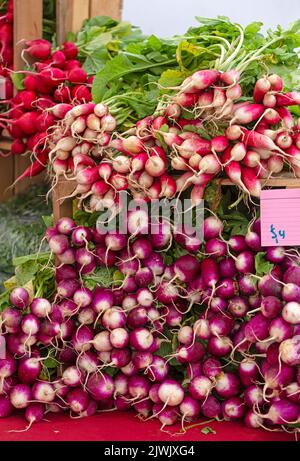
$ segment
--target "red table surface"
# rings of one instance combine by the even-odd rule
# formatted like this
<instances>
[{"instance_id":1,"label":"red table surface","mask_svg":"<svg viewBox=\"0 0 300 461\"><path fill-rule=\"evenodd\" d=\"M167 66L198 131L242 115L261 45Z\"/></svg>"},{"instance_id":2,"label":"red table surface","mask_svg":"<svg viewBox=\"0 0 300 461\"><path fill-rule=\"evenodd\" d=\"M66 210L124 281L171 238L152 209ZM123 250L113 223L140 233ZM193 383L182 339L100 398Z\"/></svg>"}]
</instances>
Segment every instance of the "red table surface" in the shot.
<instances>
[{"instance_id":1,"label":"red table surface","mask_svg":"<svg viewBox=\"0 0 300 461\"><path fill-rule=\"evenodd\" d=\"M0 420L0 441L168 441L172 442L197 441L295 441L295 435L282 432L270 432L259 429L250 429L237 422L211 422L189 429L185 434L172 436L160 430L160 424L156 419L145 422L140 421L133 412L104 412L91 417L78 419L70 419L66 414L49 414L45 417L50 421L42 421L35 424L27 432L8 432L12 430L18 430L26 428L26 422L21 414ZM217 433L205 435L201 433L201 429L207 425ZM170 432L175 433L179 430L179 426L168 428Z\"/></svg>"}]
</instances>

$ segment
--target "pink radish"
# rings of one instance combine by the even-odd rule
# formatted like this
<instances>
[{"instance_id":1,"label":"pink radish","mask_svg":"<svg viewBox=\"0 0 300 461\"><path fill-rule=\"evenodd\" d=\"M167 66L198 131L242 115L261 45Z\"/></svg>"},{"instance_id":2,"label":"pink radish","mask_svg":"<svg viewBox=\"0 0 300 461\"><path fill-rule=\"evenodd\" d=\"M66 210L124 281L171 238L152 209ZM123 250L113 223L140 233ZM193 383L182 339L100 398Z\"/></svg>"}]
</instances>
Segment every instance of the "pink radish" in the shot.
<instances>
[{"instance_id":1,"label":"pink radish","mask_svg":"<svg viewBox=\"0 0 300 461\"><path fill-rule=\"evenodd\" d=\"M258 103L262 102L263 99L265 94L271 89L271 84L269 80L267 78L263 77L256 81L254 89L253 98L256 103Z\"/></svg>"},{"instance_id":2,"label":"pink radish","mask_svg":"<svg viewBox=\"0 0 300 461\"><path fill-rule=\"evenodd\" d=\"M258 104L254 104L248 103L234 111L234 116L231 122L232 123L247 124L252 122L256 120L263 115L264 111L264 107L262 105Z\"/></svg>"}]
</instances>

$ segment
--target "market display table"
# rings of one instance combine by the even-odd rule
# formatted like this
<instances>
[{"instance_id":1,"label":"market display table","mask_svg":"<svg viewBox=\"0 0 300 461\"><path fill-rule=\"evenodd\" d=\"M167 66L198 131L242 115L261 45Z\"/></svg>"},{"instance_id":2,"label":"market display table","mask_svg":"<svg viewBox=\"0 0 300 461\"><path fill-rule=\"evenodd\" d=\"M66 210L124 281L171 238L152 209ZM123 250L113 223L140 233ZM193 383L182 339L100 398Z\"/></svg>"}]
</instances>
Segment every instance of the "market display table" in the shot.
<instances>
[{"instance_id":1,"label":"market display table","mask_svg":"<svg viewBox=\"0 0 300 461\"><path fill-rule=\"evenodd\" d=\"M12 430L18 430L26 427L26 422L22 416L14 416L0 420L0 441L124 441L168 441L172 442L183 441L295 441L295 435L282 432L268 432L259 429L255 430L243 427L241 423L225 422L211 422L189 429L185 434L172 436L160 430L159 421L151 420L142 423L133 412L106 412L91 417L79 419L71 419L65 414L50 414L46 416L48 420L35 424L27 432L8 432ZM217 433L202 434L201 430L207 426ZM179 427L171 427L170 432L174 433L178 432Z\"/></svg>"}]
</instances>

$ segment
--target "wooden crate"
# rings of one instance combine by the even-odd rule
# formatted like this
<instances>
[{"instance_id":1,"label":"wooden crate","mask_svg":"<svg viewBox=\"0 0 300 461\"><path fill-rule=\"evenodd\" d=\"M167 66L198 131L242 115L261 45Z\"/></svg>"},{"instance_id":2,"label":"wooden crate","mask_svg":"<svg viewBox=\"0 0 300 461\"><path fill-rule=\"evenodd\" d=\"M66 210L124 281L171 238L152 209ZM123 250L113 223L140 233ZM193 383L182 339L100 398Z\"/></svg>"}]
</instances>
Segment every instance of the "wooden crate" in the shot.
<instances>
[{"instance_id":1,"label":"wooden crate","mask_svg":"<svg viewBox=\"0 0 300 461\"><path fill-rule=\"evenodd\" d=\"M53 213L55 222L62 217L72 217L73 208L72 204L74 199L70 198L63 200L62 198L70 195L74 192L76 185L76 181L69 181L64 179L60 179L54 189L53 198ZM271 178L267 180L263 179L260 180L261 184L265 187L296 188L300 188L300 179L295 177L290 173L286 173L280 176ZM237 187L228 179L215 179L219 184L223 186L232 186Z\"/></svg>"},{"instance_id":2,"label":"wooden crate","mask_svg":"<svg viewBox=\"0 0 300 461\"><path fill-rule=\"evenodd\" d=\"M57 40L60 45L64 41L68 32L78 32L80 29L84 20L97 15L107 15L119 20L121 15L122 0L56 0ZM22 52L25 46L25 41L33 39L42 38L43 7L43 0L14 0L14 69L17 71L24 69L24 62L22 58ZM35 178L24 180L11 187L15 180L25 169L30 163L30 159L28 155L26 156L16 156L0 157L0 202L7 200L10 196L23 191L27 188L30 183L39 183L45 181L45 175L40 175ZM11 139L3 137L0 140L0 151L7 153L10 151Z\"/></svg>"}]
</instances>

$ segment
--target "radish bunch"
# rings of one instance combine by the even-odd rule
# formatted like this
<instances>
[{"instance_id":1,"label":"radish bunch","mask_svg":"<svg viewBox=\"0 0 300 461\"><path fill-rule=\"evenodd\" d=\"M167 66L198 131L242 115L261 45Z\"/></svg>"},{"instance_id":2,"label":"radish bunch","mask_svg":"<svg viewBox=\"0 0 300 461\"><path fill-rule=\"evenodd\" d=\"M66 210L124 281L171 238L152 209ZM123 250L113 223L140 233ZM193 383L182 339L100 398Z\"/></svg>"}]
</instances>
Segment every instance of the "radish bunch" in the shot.
<instances>
[{"instance_id":1,"label":"radish bunch","mask_svg":"<svg viewBox=\"0 0 300 461\"><path fill-rule=\"evenodd\" d=\"M82 105L58 104L49 109L61 119L59 123L52 131L47 143L50 153L50 165L55 183L60 176L67 176L76 180L77 187L73 195L79 195L83 199L90 195L93 209L99 197L108 199L117 195L113 192L127 188L127 182L121 184L125 176L118 176L113 170L113 163L108 159L102 162L104 146L108 146L117 121L109 114L107 106L100 104L87 103Z\"/></svg>"},{"instance_id":2,"label":"radish bunch","mask_svg":"<svg viewBox=\"0 0 300 461\"><path fill-rule=\"evenodd\" d=\"M187 421L195 421L201 416L217 419L244 420L246 426L293 430L300 417L299 387L300 343L300 268L298 255L281 247L268 248L265 252L261 247L259 219L250 225L246 235L233 235L226 241L222 222L212 215L204 220L204 243L196 242L194 237L163 222L151 223L147 211L137 210L128 213L125 233L78 226L69 218L61 218L55 226L47 229L46 234L50 249L59 261L56 271L57 292L51 301L41 298L32 299L24 288L15 288L10 295L10 305L1 314L1 326L7 347L7 357L0 362L0 416L7 416L17 409L24 409L29 426L42 418L46 412L70 410L73 415L85 416L107 409L127 410L133 407L142 419L157 418L163 427L181 422L183 429ZM98 284L88 288L87 282L100 269L115 268L117 277L111 278L111 286L105 288ZM266 261L272 264L269 275L256 276L254 260L258 252L263 254ZM186 252L166 264L164 256L172 255L168 249L173 238ZM47 357L57 360L57 367L46 371Z\"/></svg>"},{"instance_id":3,"label":"radish bunch","mask_svg":"<svg viewBox=\"0 0 300 461\"><path fill-rule=\"evenodd\" d=\"M77 58L78 51L76 45L70 42L64 42L62 49L52 51L50 42L43 39L39 39L26 42L27 47L22 54L25 61L29 58L35 61L34 70L21 72L24 76L23 83L24 89L19 91L9 102L10 107L3 119L3 123L14 140L11 149L12 154L21 155L28 151L33 153L33 164L18 179L35 176L45 169L48 159L49 152L46 141L51 130L62 117L56 111L51 109L59 103L71 105L71 104L91 101L91 84L93 79L88 77Z\"/></svg>"},{"instance_id":4,"label":"radish bunch","mask_svg":"<svg viewBox=\"0 0 300 461\"><path fill-rule=\"evenodd\" d=\"M53 129L47 143L55 155L50 158L55 175L66 174L77 181L78 187L74 193L82 199L89 197L91 204L87 206L92 211L99 207L108 191L110 196L121 190L128 190L134 198L152 199L180 197L185 190L189 190L192 204L197 205L203 197L206 186L212 179L225 175L244 192L250 196L259 197L261 189L261 180L282 172L287 164L297 177L299 173L300 121L295 122L287 107L300 104L300 92L282 93L283 80L275 74L258 79L254 87L253 100L240 102L242 92L239 84L240 74L236 71L221 72L211 70L196 72L182 83L176 95L169 96L159 104L157 113L137 122L135 128L120 135L116 130L116 119L110 115L107 107L101 103L95 106L91 103L78 105L70 110L68 104L63 103L53 108L56 113L65 115L59 129ZM105 177L100 172L101 188L98 184L97 165L101 169L104 160ZM111 186L110 191L103 187L103 181ZM111 171L108 177L108 167ZM73 162L75 156L78 160Z\"/></svg>"}]
</instances>

